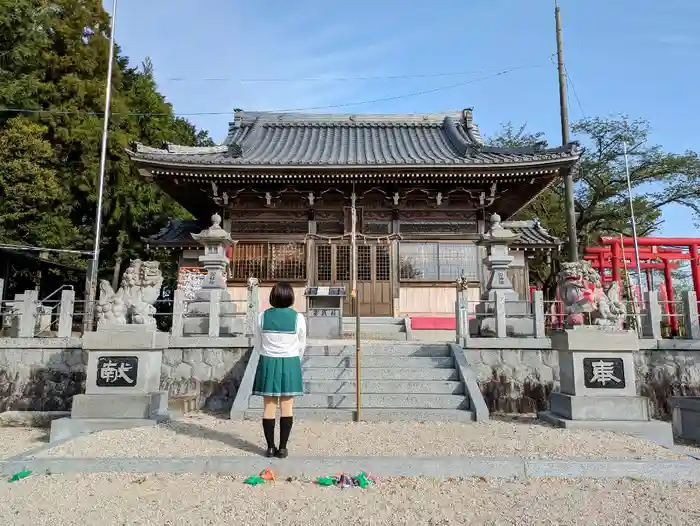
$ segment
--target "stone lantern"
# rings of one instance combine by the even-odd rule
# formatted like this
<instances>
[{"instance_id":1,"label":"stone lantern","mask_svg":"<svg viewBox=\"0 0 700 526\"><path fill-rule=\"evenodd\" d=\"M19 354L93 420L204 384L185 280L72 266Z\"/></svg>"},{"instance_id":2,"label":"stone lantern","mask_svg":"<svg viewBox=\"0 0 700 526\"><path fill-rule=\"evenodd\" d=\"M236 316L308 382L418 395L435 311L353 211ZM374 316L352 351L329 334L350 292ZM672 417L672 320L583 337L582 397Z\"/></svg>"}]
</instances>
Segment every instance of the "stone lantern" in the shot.
<instances>
[{"instance_id":1,"label":"stone lantern","mask_svg":"<svg viewBox=\"0 0 700 526\"><path fill-rule=\"evenodd\" d=\"M497 214L493 214L490 219L490 228L487 234L482 234L477 244L486 248L487 256L481 261L491 275L481 296L482 303L476 306L476 316L472 321L472 331L484 336L493 336L497 335L496 324L496 310L499 304L505 311L505 322L508 335L526 336L533 334L533 324L527 316L528 312L528 305L520 299L507 274L508 269L514 260L510 253L510 246L519 239L520 235L504 227L501 223L501 217Z\"/></svg>"},{"instance_id":2,"label":"stone lantern","mask_svg":"<svg viewBox=\"0 0 700 526\"><path fill-rule=\"evenodd\" d=\"M226 275L229 262L226 253L228 247L234 244L229 233L221 227L221 217L216 213L211 217L212 225L198 234L192 234L192 237L204 247L204 254L198 258L202 267L207 270L207 275L202 285L202 289L209 298L211 290L226 290L227 282Z\"/></svg>"},{"instance_id":3,"label":"stone lantern","mask_svg":"<svg viewBox=\"0 0 700 526\"><path fill-rule=\"evenodd\" d=\"M227 289L227 270L229 262L226 252L228 247L236 243L227 231L221 227L222 217L216 213L211 217L212 225L198 234L192 234L192 237L204 247L204 254L199 257L200 264L207 272L204 280L193 301L188 304L186 310L186 318L183 325L184 333L188 335L200 334L205 335L209 333L209 325L210 301L220 301L220 313L222 318L220 323L221 333L226 336L243 333L243 318L233 317L237 310Z\"/></svg>"}]
</instances>

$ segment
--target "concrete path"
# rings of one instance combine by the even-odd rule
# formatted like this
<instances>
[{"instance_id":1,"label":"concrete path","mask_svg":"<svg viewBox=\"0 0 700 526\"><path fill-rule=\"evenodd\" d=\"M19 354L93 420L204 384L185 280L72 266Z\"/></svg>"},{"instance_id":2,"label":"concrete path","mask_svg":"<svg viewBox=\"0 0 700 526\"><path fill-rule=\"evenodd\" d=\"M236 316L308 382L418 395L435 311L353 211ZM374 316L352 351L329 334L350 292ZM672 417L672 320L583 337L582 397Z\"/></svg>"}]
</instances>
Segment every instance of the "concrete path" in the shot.
<instances>
[{"instance_id":1,"label":"concrete path","mask_svg":"<svg viewBox=\"0 0 700 526\"><path fill-rule=\"evenodd\" d=\"M315 477L338 472L356 472L367 471L381 477L407 476L448 477L505 477L631 478L700 482L700 462L693 460L668 461L648 460L528 460L517 458L436 457L426 458L400 457L291 457L283 460L255 457L137 458L15 458L0 462L0 474L7 476L28 469L38 474L103 473L172 473L223 474L252 475L269 466L282 477Z\"/></svg>"}]
</instances>

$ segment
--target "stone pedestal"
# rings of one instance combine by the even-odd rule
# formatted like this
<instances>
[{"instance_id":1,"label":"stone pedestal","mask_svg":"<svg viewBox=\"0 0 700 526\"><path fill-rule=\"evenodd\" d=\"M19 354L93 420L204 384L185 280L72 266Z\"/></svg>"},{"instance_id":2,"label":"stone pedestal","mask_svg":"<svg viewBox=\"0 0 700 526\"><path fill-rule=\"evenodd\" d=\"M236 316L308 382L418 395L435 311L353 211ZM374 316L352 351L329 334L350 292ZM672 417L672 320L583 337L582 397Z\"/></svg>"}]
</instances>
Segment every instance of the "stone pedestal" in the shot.
<instances>
[{"instance_id":1,"label":"stone pedestal","mask_svg":"<svg viewBox=\"0 0 700 526\"><path fill-rule=\"evenodd\" d=\"M84 333L83 345L88 354L85 394L74 396L71 417L53 421L51 429L51 442L73 437L82 434L102 430L145 426L168 420L168 394L159 390L163 349L168 347L169 335L157 331L152 325L115 325L103 327L96 332Z\"/></svg>"},{"instance_id":2,"label":"stone pedestal","mask_svg":"<svg viewBox=\"0 0 700 526\"><path fill-rule=\"evenodd\" d=\"M559 352L560 392L552 394L550 398L550 410L538 414L541 419L560 427L597 429L626 433L667 445L673 445L673 434L670 424L651 419L648 398L637 396L636 375L633 354L638 351L638 337L634 331L606 330L596 327L582 326L576 328L552 333L552 348Z\"/></svg>"}]
</instances>

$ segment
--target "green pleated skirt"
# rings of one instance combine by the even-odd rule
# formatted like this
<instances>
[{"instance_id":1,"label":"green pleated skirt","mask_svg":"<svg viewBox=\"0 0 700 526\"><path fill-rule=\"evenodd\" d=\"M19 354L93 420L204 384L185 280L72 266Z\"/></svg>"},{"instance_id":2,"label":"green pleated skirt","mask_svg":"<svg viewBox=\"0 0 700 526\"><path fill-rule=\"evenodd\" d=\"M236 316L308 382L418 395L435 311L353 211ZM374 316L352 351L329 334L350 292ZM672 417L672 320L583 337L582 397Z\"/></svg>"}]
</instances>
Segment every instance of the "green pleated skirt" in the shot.
<instances>
[{"instance_id":1,"label":"green pleated skirt","mask_svg":"<svg viewBox=\"0 0 700 526\"><path fill-rule=\"evenodd\" d=\"M258 362L252 394L255 395L269 397L278 397L299 396L303 395L303 386L301 365L301 361L299 357L270 357L261 355Z\"/></svg>"}]
</instances>

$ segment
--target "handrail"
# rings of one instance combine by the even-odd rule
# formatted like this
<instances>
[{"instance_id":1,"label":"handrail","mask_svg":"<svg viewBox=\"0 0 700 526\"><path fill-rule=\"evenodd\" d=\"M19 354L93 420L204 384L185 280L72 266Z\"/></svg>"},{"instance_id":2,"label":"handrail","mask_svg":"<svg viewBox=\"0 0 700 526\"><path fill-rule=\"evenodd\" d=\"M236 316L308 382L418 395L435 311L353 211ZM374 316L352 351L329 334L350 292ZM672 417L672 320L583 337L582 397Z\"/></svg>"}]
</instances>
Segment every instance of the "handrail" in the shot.
<instances>
[{"instance_id":1,"label":"handrail","mask_svg":"<svg viewBox=\"0 0 700 526\"><path fill-rule=\"evenodd\" d=\"M40 327L38 331L37 330L37 335L41 334L45 332L50 332L51 328L54 324L58 323L59 319L53 319L55 310L60 304L60 302L50 307L50 313L43 313L51 316L51 320L47 327ZM49 299L64 290L70 290L74 291L74 285L63 285L57 289L42 300L40 300L37 306L37 315L39 315L39 308L43 307L44 302L48 301Z\"/></svg>"},{"instance_id":2,"label":"handrail","mask_svg":"<svg viewBox=\"0 0 700 526\"><path fill-rule=\"evenodd\" d=\"M74 290L74 286L72 285L63 285L57 289L45 298L44 299L39 301L40 304L43 304L43 302L47 301L52 297L58 293L61 292L66 289L70 290Z\"/></svg>"}]
</instances>

